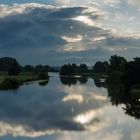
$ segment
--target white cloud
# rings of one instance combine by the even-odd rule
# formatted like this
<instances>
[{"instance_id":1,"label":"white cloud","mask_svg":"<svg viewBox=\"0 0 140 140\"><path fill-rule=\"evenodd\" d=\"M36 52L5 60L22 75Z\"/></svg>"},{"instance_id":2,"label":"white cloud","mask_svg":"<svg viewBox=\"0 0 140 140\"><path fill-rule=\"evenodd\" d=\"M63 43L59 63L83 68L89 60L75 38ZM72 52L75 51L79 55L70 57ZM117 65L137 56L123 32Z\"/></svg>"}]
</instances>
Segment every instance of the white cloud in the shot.
<instances>
[{"instance_id":1,"label":"white cloud","mask_svg":"<svg viewBox=\"0 0 140 140\"><path fill-rule=\"evenodd\" d=\"M86 47L82 44L80 43L82 42L74 42L76 43L71 43L67 44L64 46L58 49L58 51L63 52L76 52L85 51L86 49ZM76 58L77 58L77 57L76 56Z\"/></svg>"},{"instance_id":2,"label":"white cloud","mask_svg":"<svg viewBox=\"0 0 140 140\"><path fill-rule=\"evenodd\" d=\"M140 11L140 1L138 0L128 0L128 4L129 4L139 9Z\"/></svg>"},{"instance_id":3,"label":"white cloud","mask_svg":"<svg viewBox=\"0 0 140 140\"><path fill-rule=\"evenodd\" d=\"M112 5L110 4L115 5L122 3L121 2L121 0L55 0L55 4L57 5L66 6L82 6L97 7L101 7L105 4L107 4Z\"/></svg>"},{"instance_id":4,"label":"white cloud","mask_svg":"<svg viewBox=\"0 0 140 140\"><path fill-rule=\"evenodd\" d=\"M100 41L106 39L106 37L104 36L99 36L101 37L96 37L90 40L95 41Z\"/></svg>"},{"instance_id":5,"label":"white cloud","mask_svg":"<svg viewBox=\"0 0 140 140\"><path fill-rule=\"evenodd\" d=\"M105 3L113 4L117 4L121 3L121 0L105 0Z\"/></svg>"},{"instance_id":6,"label":"white cloud","mask_svg":"<svg viewBox=\"0 0 140 140\"><path fill-rule=\"evenodd\" d=\"M22 125L11 124L4 122L0 121L0 137L3 136L9 135L9 134L15 137L20 137L18 136L24 137L35 138L41 136L50 135L60 131L61 130L52 130L38 131L32 130L26 126Z\"/></svg>"},{"instance_id":7,"label":"white cloud","mask_svg":"<svg viewBox=\"0 0 140 140\"><path fill-rule=\"evenodd\" d=\"M66 40L67 42L72 43L81 41L83 37L80 35L76 35L78 36L72 37L62 36L62 39Z\"/></svg>"},{"instance_id":8,"label":"white cloud","mask_svg":"<svg viewBox=\"0 0 140 140\"><path fill-rule=\"evenodd\" d=\"M105 0L104 2L105 4L115 8L117 8L120 3L121 5L121 1L119 0Z\"/></svg>"},{"instance_id":9,"label":"white cloud","mask_svg":"<svg viewBox=\"0 0 140 140\"><path fill-rule=\"evenodd\" d=\"M55 4L59 6L65 6L70 5L70 1L72 0L55 0Z\"/></svg>"},{"instance_id":10,"label":"white cloud","mask_svg":"<svg viewBox=\"0 0 140 140\"><path fill-rule=\"evenodd\" d=\"M68 95L61 100L64 102L73 101L77 101L78 103L82 103L84 99L82 96L83 95L79 95L71 94L73 95Z\"/></svg>"},{"instance_id":11,"label":"white cloud","mask_svg":"<svg viewBox=\"0 0 140 140\"><path fill-rule=\"evenodd\" d=\"M51 9L55 7L48 5L44 4L32 3L28 3L26 4L14 4L10 6L11 5L0 5L0 18L5 18L3 17L8 16L20 14L27 13L32 10L38 8L40 8Z\"/></svg>"},{"instance_id":12,"label":"white cloud","mask_svg":"<svg viewBox=\"0 0 140 140\"><path fill-rule=\"evenodd\" d=\"M103 111L100 109L96 110L91 110L81 114L79 114L73 118L75 122L83 124L87 124L93 122L91 121L97 118L99 118L103 116Z\"/></svg>"},{"instance_id":13,"label":"white cloud","mask_svg":"<svg viewBox=\"0 0 140 140\"><path fill-rule=\"evenodd\" d=\"M113 140L111 139L116 140L121 140L123 138L123 134L120 132L118 132L114 130L115 131L107 132L102 134L101 132L99 133L88 133L88 132L76 134L74 133L67 133L64 135L59 136L55 139L58 140L63 140L61 139L66 140L74 140L81 139L96 140ZM104 127L103 126L99 126L99 128L100 130L100 127Z\"/></svg>"},{"instance_id":14,"label":"white cloud","mask_svg":"<svg viewBox=\"0 0 140 140\"><path fill-rule=\"evenodd\" d=\"M83 23L88 25L91 26L95 26L96 25L94 21L87 16L78 16L72 19L75 20L83 22Z\"/></svg>"},{"instance_id":15,"label":"white cloud","mask_svg":"<svg viewBox=\"0 0 140 140\"><path fill-rule=\"evenodd\" d=\"M140 134L139 130L135 130L131 135L131 139L134 140L139 140L140 138Z\"/></svg>"}]
</instances>

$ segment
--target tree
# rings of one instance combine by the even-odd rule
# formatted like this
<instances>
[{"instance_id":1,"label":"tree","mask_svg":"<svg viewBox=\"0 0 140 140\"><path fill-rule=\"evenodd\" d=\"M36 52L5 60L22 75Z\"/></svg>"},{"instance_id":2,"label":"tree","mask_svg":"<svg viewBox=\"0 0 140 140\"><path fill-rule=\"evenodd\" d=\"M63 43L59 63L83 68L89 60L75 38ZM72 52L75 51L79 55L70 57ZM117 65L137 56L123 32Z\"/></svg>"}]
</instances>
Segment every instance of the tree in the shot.
<instances>
[{"instance_id":1,"label":"tree","mask_svg":"<svg viewBox=\"0 0 140 140\"><path fill-rule=\"evenodd\" d=\"M86 64L80 64L79 68L79 72L84 73L86 73L88 68L87 68Z\"/></svg>"},{"instance_id":2,"label":"tree","mask_svg":"<svg viewBox=\"0 0 140 140\"><path fill-rule=\"evenodd\" d=\"M73 75L85 73L89 70L86 69L88 69L86 65L84 64L80 64L82 65L78 66L75 64L68 64L66 65L67 64L63 65L60 71L60 75L68 75L66 76L71 75Z\"/></svg>"},{"instance_id":3,"label":"tree","mask_svg":"<svg viewBox=\"0 0 140 140\"><path fill-rule=\"evenodd\" d=\"M134 58L134 61L127 62L125 68L124 69L124 73L122 78L124 83L125 83L126 86L128 90L134 85L136 84L140 84L140 58Z\"/></svg>"},{"instance_id":4,"label":"tree","mask_svg":"<svg viewBox=\"0 0 140 140\"><path fill-rule=\"evenodd\" d=\"M63 65L60 71L60 75L74 75L77 71L78 73L77 69L77 65L75 64L71 64L73 65L69 64L65 65L67 64Z\"/></svg>"},{"instance_id":5,"label":"tree","mask_svg":"<svg viewBox=\"0 0 140 140\"><path fill-rule=\"evenodd\" d=\"M26 72L34 72L34 67L30 65L27 65L23 67L23 70Z\"/></svg>"},{"instance_id":6,"label":"tree","mask_svg":"<svg viewBox=\"0 0 140 140\"><path fill-rule=\"evenodd\" d=\"M99 61L95 63L97 64L94 65L94 71L95 73L99 73L102 72L102 62Z\"/></svg>"},{"instance_id":7,"label":"tree","mask_svg":"<svg viewBox=\"0 0 140 140\"><path fill-rule=\"evenodd\" d=\"M21 67L20 66L16 60L15 59L12 65L9 69L8 71L8 75L19 75Z\"/></svg>"},{"instance_id":8,"label":"tree","mask_svg":"<svg viewBox=\"0 0 140 140\"><path fill-rule=\"evenodd\" d=\"M109 63L106 61L104 61L103 64L103 68L104 72L107 72L109 67Z\"/></svg>"},{"instance_id":9,"label":"tree","mask_svg":"<svg viewBox=\"0 0 140 140\"><path fill-rule=\"evenodd\" d=\"M45 66L41 65L36 65L34 69L35 69L35 73L47 72L49 70L46 70Z\"/></svg>"},{"instance_id":10,"label":"tree","mask_svg":"<svg viewBox=\"0 0 140 140\"><path fill-rule=\"evenodd\" d=\"M11 57L2 57L4 58L0 58L0 71L3 72L8 72L8 71L11 67L13 64L15 60L16 62L16 59Z\"/></svg>"},{"instance_id":11,"label":"tree","mask_svg":"<svg viewBox=\"0 0 140 140\"><path fill-rule=\"evenodd\" d=\"M115 55L111 56L111 58L109 60L110 63L109 68L109 72L116 71L123 71L126 63L127 63L127 60L123 57Z\"/></svg>"},{"instance_id":12,"label":"tree","mask_svg":"<svg viewBox=\"0 0 140 140\"><path fill-rule=\"evenodd\" d=\"M97 73L106 73L108 69L109 65L107 61L101 62L100 61L96 62L96 64L94 66L94 72Z\"/></svg>"}]
</instances>

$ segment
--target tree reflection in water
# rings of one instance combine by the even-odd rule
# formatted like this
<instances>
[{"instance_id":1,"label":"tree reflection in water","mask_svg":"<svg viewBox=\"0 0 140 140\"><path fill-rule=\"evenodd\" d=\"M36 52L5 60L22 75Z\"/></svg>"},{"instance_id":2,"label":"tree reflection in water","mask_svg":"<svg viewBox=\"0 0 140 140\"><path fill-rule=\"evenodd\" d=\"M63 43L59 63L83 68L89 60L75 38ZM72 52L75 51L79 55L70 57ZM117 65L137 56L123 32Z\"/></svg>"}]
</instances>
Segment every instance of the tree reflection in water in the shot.
<instances>
[{"instance_id":1,"label":"tree reflection in water","mask_svg":"<svg viewBox=\"0 0 140 140\"><path fill-rule=\"evenodd\" d=\"M92 77L96 86L100 88L103 87L103 88L107 88L108 92L108 96L110 99L111 104L117 106L121 104L124 104L123 110L124 110L126 114L132 116L136 118L134 119L140 119L140 96L135 96L131 90L128 91L128 87L126 87L124 83L117 79L114 79L114 78L110 80L112 82L104 82L103 79ZM73 85L77 84L77 82L80 82L80 84L86 84L88 80L89 77L81 76L83 77L76 77L72 76L62 77L61 75L60 79L62 83L62 84L70 86Z\"/></svg>"},{"instance_id":2,"label":"tree reflection in water","mask_svg":"<svg viewBox=\"0 0 140 140\"><path fill-rule=\"evenodd\" d=\"M101 79L96 77L91 78L94 80L95 85L99 88L103 87L106 88L106 84L105 79Z\"/></svg>"},{"instance_id":3,"label":"tree reflection in water","mask_svg":"<svg viewBox=\"0 0 140 140\"><path fill-rule=\"evenodd\" d=\"M73 85L77 84L77 82L80 82L80 84L86 84L88 80L88 77L86 76L60 76L60 81L61 79L62 84L70 86Z\"/></svg>"},{"instance_id":4,"label":"tree reflection in water","mask_svg":"<svg viewBox=\"0 0 140 140\"><path fill-rule=\"evenodd\" d=\"M43 81L42 81L38 83L40 86L46 86L48 84L49 80L50 79Z\"/></svg>"},{"instance_id":5,"label":"tree reflection in water","mask_svg":"<svg viewBox=\"0 0 140 140\"><path fill-rule=\"evenodd\" d=\"M131 89L129 90L127 89L129 89L123 82L113 79L112 79L110 83L110 80L107 84L108 95L110 99L110 103L111 101L112 105L114 105L118 106L119 104L123 104L126 106L122 108L124 109L122 110L125 110L125 113L131 116L135 117L135 119L140 119L140 95L134 95L134 94Z\"/></svg>"}]
</instances>

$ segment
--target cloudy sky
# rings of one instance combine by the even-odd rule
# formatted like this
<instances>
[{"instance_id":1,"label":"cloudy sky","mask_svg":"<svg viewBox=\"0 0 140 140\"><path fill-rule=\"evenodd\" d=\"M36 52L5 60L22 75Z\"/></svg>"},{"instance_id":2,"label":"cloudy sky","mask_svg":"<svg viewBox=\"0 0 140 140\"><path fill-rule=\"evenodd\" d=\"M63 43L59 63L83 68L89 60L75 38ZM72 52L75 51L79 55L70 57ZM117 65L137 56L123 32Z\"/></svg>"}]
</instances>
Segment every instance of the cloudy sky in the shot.
<instances>
[{"instance_id":1,"label":"cloudy sky","mask_svg":"<svg viewBox=\"0 0 140 140\"><path fill-rule=\"evenodd\" d=\"M61 65L65 63L73 62L78 63L85 63L90 65L94 64L97 60L107 60L111 55L116 54L124 56L128 59L132 59L132 58L140 55L140 27L139 29L140 21L140 1L136 0L67 0L0 0L0 57L9 56L17 58L22 64L38 64Z\"/></svg>"}]
</instances>

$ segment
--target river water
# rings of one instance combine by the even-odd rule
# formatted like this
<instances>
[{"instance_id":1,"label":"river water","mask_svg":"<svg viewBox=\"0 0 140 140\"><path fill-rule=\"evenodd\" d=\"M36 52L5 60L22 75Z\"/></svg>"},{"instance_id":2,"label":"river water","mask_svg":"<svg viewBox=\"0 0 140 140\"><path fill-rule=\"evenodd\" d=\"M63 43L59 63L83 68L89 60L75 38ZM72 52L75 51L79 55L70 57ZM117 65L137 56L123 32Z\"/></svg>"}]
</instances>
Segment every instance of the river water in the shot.
<instances>
[{"instance_id":1,"label":"river water","mask_svg":"<svg viewBox=\"0 0 140 140\"><path fill-rule=\"evenodd\" d=\"M22 85L19 89L15 90L4 91L0 91L0 140L30 140L34 139L39 140L140 140L140 124L139 117L135 111L140 111L137 109L140 102L140 99L137 105L133 104L131 107L131 111L125 103L116 103L118 100L111 97L108 92L109 91L104 84L104 79L99 79L99 81L96 81L92 78L81 78L77 76L77 78L60 78L57 75L50 77L48 82L35 82Z\"/></svg>"}]
</instances>

